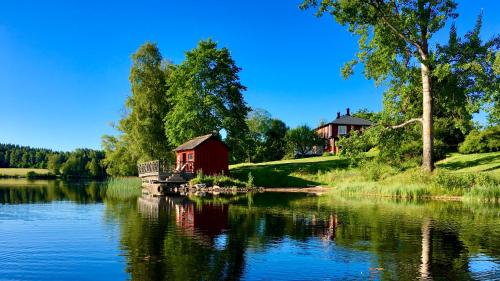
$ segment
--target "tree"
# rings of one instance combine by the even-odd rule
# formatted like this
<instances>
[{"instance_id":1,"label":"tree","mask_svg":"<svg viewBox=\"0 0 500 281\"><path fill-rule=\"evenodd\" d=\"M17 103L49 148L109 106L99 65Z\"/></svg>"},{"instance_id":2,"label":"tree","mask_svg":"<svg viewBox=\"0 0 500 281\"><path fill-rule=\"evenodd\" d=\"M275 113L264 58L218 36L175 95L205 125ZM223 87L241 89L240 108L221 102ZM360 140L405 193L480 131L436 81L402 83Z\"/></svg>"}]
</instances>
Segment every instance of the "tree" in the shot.
<instances>
[{"instance_id":1,"label":"tree","mask_svg":"<svg viewBox=\"0 0 500 281\"><path fill-rule=\"evenodd\" d=\"M268 111L261 109L253 109L248 115L246 122L249 130L248 137L248 148L247 152L248 156L247 160L250 162L260 162L265 161L266 147L265 149L266 141L266 134L270 129L272 120L271 115Z\"/></svg>"},{"instance_id":2,"label":"tree","mask_svg":"<svg viewBox=\"0 0 500 281\"><path fill-rule=\"evenodd\" d=\"M291 149L294 154L298 154L301 158L302 157L306 156L309 151L315 146L321 145L323 141L316 132L306 125L303 125L296 128L289 130L286 135L286 140L288 144L289 149Z\"/></svg>"},{"instance_id":3,"label":"tree","mask_svg":"<svg viewBox=\"0 0 500 281\"><path fill-rule=\"evenodd\" d=\"M178 145L192 138L209 133L220 134L223 129L227 134L226 141L232 150L237 147L239 142L243 139L248 130L245 120L249 110L243 99L242 92L247 89L241 83L239 77L240 68L235 63L230 54L228 49L224 48L218 49L216 43L211 40L201 41L196 48L186 53L186 60L175 68L169 79L170 85L168 96L172 101L173 106L165 118L165 131L170 143L174 145Z\"/></svg>"},{"instance_id":4,"label":"tree","mask_svg":"<svg viewBox=\"0 0 500 281\"><path fill-rule=\"evenodd\" d=\"M363 108L352 114L352 116L369 120L374 123L375 123L379 122L381 118L381 113L379 112L375 112L367 110L369 109Z\"/></svg>"},{"instance_id":5,"label":"tree","mask_svg":"<svg viewBox=\"0 0 500 281\"><path fill-rule=\"evenodd\" d=\"M249 162L258 162L278 160L283 158L286 152L286 142L285 137L288 129L283 121L272 118L269 112L263 109L253 109L248 115L246 122L248 126L249 130L248 136L245 145L247 156L246 160Z\"/></svg>"},{"instance_id":6,"label":"tree","mask_svg":"<svg viewBox=\"0 0 500 281\"><path fill-rule=\"evenodd\" d=\"M129 78L131 85L131 94L126 102L127 115L119 123L118 129L123 132L126 136L130 151L136 159L142 160L165 159L171 152L172 147L165 135L165 129L163 120L170 107L170 102L167 95L168 86L167 83L167 78L173 67L162 60L162 56L156 44L145 42L132 57L132 65Z\"/></svg>"},{"instance_id":7,"label":"tree","mask_svg":"<svg viewBox=\"0 0 500 281\"><path fill-rule=\"evenodd\" d=\"M64 161L64 157L63 154L59 153L53 153L55 154L50 154L48 157L47 169L48 169L55 174L58 175L60 172L61 167Z\"/></svg>"},{"instance_id":8,"label":"tree","mask_svg":"<svg viewBox=\"0 0 500 281\"><path fill-rule=\"evenodd\" d=\"M265 161L273 161L282 159L285 155L287 146L286 141L286 134L288 130L286 124L282 121L278 119L272 119L269 130L265 134L265 153L266 157Z\"/></svg>"},{"instance_id":9,"label":"tree","mask_svg":"<svg viewBox=\"0 0 500 281\"><path fill-rule=\"evenodd\" d=\"M116 137L112 136L104 135L102 141L102 145L104 149L106 156L103 163L106 167L106 171L108 175L115 176L128 176L137 174L137 160L134 156L129 149L129 144L122 138L125 136L120 136Z\"/></svg>"},{"instance_id":10,"label":"tree","mask_svg":"<svg viewBox=\"0 0 500 281\"><path fill-rule=\"evenodd\" d=\"M379 83L392 77L399 77L407 72L414 64L419 64L421 76L422 108L422 116L418 118L413 118L393 128L398 128L414 122L422 122L422 133L423 153L422 166L425 171L432 171L434 167L432 150L433 146L433 95L431 79L432 55L429 44L432 35L442 28L448 19L458 17L455 13L456 3L450 0L418 0L411 1L375 0L335 0L329 1L305 0L301 8L318 7L318 15L329 12L342 26L349 25L349 31L360 36L359 45L360 49L357 58L346 64L342 72L346 77L352 74L354 65L359 62L364 63L365 75L369 78L373 78Z\"/></svg>"}]
</instances>

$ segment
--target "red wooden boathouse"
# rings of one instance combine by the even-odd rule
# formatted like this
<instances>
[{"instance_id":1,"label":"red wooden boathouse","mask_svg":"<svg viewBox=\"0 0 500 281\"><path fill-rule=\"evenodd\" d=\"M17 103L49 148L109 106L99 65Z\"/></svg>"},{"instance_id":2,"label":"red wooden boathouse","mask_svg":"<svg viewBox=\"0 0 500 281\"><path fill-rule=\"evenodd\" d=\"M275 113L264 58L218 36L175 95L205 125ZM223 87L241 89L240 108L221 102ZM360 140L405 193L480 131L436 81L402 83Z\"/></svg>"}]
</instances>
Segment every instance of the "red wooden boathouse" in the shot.
<instances>
[{"instance_id":1,"label":"red wooden boathouse","mask_svg":"<svg viewBox=\"0 0 500 281\"><path fill-rule=\"evenodd\" d=\"M205 174L210 175L222 174L229 175L229 150L228 146L213 134L209 134L195 138L181 145L174 150L176 153L177 165L176 170L180 171L184 171L188 173L196 173L201 171Z\"/></svg>"}]
</instances>

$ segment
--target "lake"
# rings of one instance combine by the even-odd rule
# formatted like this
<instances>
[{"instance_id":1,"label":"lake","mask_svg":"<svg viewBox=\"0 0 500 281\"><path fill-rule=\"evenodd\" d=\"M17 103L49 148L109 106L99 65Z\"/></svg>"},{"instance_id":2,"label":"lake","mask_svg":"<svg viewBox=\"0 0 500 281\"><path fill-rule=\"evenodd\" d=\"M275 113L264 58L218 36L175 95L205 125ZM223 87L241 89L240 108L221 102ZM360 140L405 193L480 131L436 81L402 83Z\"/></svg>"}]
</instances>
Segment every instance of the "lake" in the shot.
<instances>
[{"instance_id":1,"label":"lake","mask_svg":"<svg viewBox=\"0 0 500 281\"><path fill-rule=\"evenodd\" d=\"M352 199L329 195L319 196L301 193L266 193L225 195L151 197L140 195L140 191L122 194L102 183L70 183L57 181L0 180L0 280L396 280L500 280L500 206L469 202L412 202L373 198Z\"/></svg>"}]
</instances>

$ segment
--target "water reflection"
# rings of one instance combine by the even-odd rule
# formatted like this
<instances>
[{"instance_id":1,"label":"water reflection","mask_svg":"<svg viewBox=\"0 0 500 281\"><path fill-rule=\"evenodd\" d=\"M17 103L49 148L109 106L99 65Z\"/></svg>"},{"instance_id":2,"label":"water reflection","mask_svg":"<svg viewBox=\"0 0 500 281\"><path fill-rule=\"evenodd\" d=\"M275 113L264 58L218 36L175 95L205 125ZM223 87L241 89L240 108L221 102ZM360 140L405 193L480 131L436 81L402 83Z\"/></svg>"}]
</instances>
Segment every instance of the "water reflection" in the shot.
<instances>
[{"instance_id":1,"label":"water reflection","mask_svg":"<svg viewBox=\"0 0 500 281\"><path fill-rule=\"evenodd\" d=\"M456 202L399 202L386 200L337 198L326 196L320 197L303 194L284 194L274 193L227 195L200 197L173 196L163 197L142 196L126 199L109 196L103 183L75 183L51 182L45 184L9 186L0 184L0 242L4 233L1 227L5 214L16 212L29 205L32 210L38 208L34 203L47 203L59 201L78 203L81 208L103 207L105 225L117 226L115 236L124 261L123 267L131 280L276 280L360 279L407 280L489 280L500 279L500 208L496 206ZM85 247L81 246L81 261L96 259L96 256L85 256ZM42 254L38 257L47 264L53 262ZM39 242L46 237L24 237ZM74 246L71 255L80 249ZM100 279L98 274L91 279Z\"/></svg>"},{"instance_id":2,"label":"water reflection","mask_svg":"<svg viewBox=\"0 0 500 281\"><path fill-rule=\"evenodd\" d=\"M15 179L0 179L0 204L17 204L40 203L46 203L54 201L62 201L67 200L79 203L91 203L102 202L106 195L106 186L104 182L69 182L57 180L37 180Z\"/></svg>"}]
</instances>

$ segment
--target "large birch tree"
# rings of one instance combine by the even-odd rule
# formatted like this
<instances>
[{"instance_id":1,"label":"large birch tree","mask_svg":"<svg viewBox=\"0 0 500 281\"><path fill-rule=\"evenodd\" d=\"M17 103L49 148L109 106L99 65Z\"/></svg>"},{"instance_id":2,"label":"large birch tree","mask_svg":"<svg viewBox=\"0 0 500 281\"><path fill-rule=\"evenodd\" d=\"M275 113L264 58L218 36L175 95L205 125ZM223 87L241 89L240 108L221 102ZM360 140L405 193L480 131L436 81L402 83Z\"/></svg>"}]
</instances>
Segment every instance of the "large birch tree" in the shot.
<instances>
[{"instance_id":1,"label":"large birch tree","mask_svg":"<svg viewBox=\"0 0 500 281\"><path fill-rule=\"evenodd\" d=\"M365 76L373 79L379 83L396 76L417 64L421 73L422 111L422 116L416 116L398 125L394 125L393 128L399 128L415 122L422 122L422 136L423 148L422 167L424 171L432 171L434 167L433 154L433 99L434 95L432 85L432 50L430 46L430 40L435 33L444 27L448 19L458 17L455 13L456 3L450 0L305 0L301 6L302 9L317 8L317 14L321 15L325 13L332 15L339 24L348 27L349 31L359 36L359 51L356 58L346 64L343 69L343 73L346 77L352 74L354 65L358 63L363 63Z\"/></svg>"}]
</instances>

